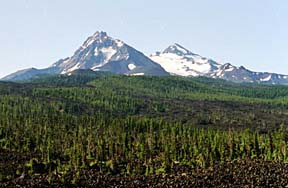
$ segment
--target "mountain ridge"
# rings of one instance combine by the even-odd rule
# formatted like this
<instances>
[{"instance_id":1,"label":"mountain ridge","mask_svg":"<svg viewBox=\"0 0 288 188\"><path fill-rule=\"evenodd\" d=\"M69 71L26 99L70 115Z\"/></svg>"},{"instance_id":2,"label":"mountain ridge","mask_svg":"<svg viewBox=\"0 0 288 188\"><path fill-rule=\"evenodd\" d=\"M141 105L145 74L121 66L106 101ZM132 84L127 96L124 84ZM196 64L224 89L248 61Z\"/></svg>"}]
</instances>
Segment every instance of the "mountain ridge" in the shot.
<instances>
[{"instance_id":1,"label":"mountain ridge","mask_svg":"<svg viewBox=\"0 0 288 188\"><path fill-rule=\"evenodd\" d=\"M266 72L255 72L247 69L243 66L238 67L233 65L230 63L225 63L217 62L211 59L202 56L192 52L186 48L176 43L169 46L161 52L157 52L149 56L154 61L158 63L168 72L173 75L193 77L200 76L215 78L223 79L235 82L265 83L270 84L288 84L288 76L286 75Z\"/></svg>"},{"instance_id":2,"label":"mountain ridge","mask_svg":"<svg viewBox=\"0 0 288 188\"><path fill-rule=\"evenodd\" d=\"M132 75L142 75L165 76L170 75L192 77L196 77L200 76L223 79L235 82L264 83L269 84L288 84L288 75L264 72L254 72L249 70L242 66L238 67L228 63L218 62L195 53L177 43L175 43L169 46L161 52L157 52L149 56L144 55L142 52L135 49L119 39L114 39L102 31L97 31L92 36L88 37L80 47L74 52L72 56L58 60L50 66L44 69L31 68L18 71L2 78L2 80L13 81L18 81L27 80L39 77L40 75L71 74L71 72L81 69L88 69L94 71L105 71L117 74Z\"/></svg>"}]
</instances>

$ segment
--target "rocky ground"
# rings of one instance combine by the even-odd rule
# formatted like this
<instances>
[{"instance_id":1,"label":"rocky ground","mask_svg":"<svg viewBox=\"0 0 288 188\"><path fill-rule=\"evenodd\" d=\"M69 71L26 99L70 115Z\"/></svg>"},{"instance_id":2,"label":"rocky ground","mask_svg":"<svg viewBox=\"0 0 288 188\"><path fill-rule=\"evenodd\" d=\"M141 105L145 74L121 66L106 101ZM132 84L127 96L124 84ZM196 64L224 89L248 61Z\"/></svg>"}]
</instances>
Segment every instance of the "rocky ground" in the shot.
<instances>
[{"instance_id":1,"label":"rocky ground","mask_svg":"<svg viewBox=\"0 0 288 188\"><path fill-rule=\"evenodd\" d=\"M24 174L17 174L17 166L26 161L33 156L25 155L21 155L15 152L8 152L4 150L0 150L0 187L97 187L101 188L108 187L113 187L117 188L126 187L130 188L155 187L163 188L168 187L174 188L181 187L264 187L288 187L288 164L258 160L241 160L232 162L228 162L222 165L217 165L204 169L191 169L183 167L175 167L171 173L165 175L133 176L126 177L118 175L109 175L101 174L97 171L92 169L83 171L79 176L79 178L71 184L65 183L66 182L72 181L75 174L72 173L64 178L59 174L55 174L49 175L45 173L31 176Z\"/></svg>"}]
</instances>

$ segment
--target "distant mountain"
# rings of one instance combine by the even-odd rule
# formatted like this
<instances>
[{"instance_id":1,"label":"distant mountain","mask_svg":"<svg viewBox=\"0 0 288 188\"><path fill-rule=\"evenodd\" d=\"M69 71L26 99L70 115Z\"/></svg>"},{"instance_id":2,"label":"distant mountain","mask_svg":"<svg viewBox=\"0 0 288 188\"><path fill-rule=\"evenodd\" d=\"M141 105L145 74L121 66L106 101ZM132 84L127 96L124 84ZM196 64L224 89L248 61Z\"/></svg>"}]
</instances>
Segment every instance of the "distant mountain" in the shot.
<instances>
[{"instance_id":1,"label":"distant mountain","mask_svg":"<svg viewBox=\"0 0 288 188\"><path fill-rule=\"evenodd\" d=\"M154 62L143 54L120 40L114 39L108 36L106 32L96 32L95 34L87 39L80 48L77 49L73 56L63 59L61 59L52 65L52 66L45 69L37 69L33 68L19 71L3 78L3 80L25 80L33 78L38 75L45 74L69 74L74 71L80 69L90 69L94 71L106 71L118 74L135 75L156 75L158 76L169 75L160 65Z\"/></svg>"},{"instance_id":2,"label":"distant mountain","mask_svg":"<svg viewBox=\"0 0 288 188\"><path fill-rule=\"evenodd\" d=\"M49 67L51 68L42 69L30 68L18 71L7 76L1 79L1 80L12 81L21 81L28 80L45 76L46 75L50 75L59 74L60 72L60 70L56 67Z\"/></svg>"},{"instance_id":3,"label":"distant mountain","mask_svg":"<svg viewBox=\"0 0 288 188\"><path fill-rule=\"evenodd\" d=\"M162 52L157 52L149 57L154 61L158 63L168 72L173 75L182 76L189 76L191 77L202 76L214 78L218 78L236 82L264 83L271 84L288 84L288 76L279 74L262 72L254 72L247 69L242 66L241 67L237 67L229 63L223 64L220 63L208 58L200 56L200 55L193 53L179 44L175 44L170 46Z\"/></svg>"},{"instance_id":4,"label":"distant mountain","mask_svg":"<svg viewBox=\"0 0 288 188\"><path fill-rule=\"evenodd\" d=\"M91 73L91 71L110 72L115 74L136 75L153 75L158 76L171 75L193 77L203 76L213 78L218 78L236 82L262 83L273 84L288 84L288 76L279 74L263 72L254 72L242 67L237 67L229 63L224 64L191 52L189 50L178 44L171 45L162 52L157 52L149 57L145 56L144 54L123 42L123 41L109 37L106 32L97 32L88 38L75 52L72 56L64 59L60 59L51 66L45 69L38 69L32 68L18 71L3 78L2 80L17 81L27 80L37 78L48 75L54 75L63 74L70 75L80 70L81 73Z\"/></svg>"},{"instance_id":5,"label":"distant mountain","mask_svg":"<svg viewBox=\"0 0 288 188\"><path fill-rule=\"evenodd\" d=\"M61 70L61 74L66 74L75 70L80 69L90 69L94 71L107 71L119 74L136 75L168 75L166 71L160 66L147 57L142 53L129 46L120 40L114 39L110 37L104 32L96 32L93 36L89 37L79 49L75 52L73 56L57 62L52 65L52 67L57 67Z\"/></svg>"},{"instance_id":6,"label":"distant mountain","mask_svg":"<svg viewBox=\"0 0 288 188\"><path fill-rule=\"evenodd\" d=\"M161 53L160 52L156 52L156 54L151 55L151 59L156 62L160 64L165 70L173 75L186 76L206 76L212 73L217 70L222 65L214 61L193 53L178 44L175 44L170 46Z\"/></svg>"}]
</instances>

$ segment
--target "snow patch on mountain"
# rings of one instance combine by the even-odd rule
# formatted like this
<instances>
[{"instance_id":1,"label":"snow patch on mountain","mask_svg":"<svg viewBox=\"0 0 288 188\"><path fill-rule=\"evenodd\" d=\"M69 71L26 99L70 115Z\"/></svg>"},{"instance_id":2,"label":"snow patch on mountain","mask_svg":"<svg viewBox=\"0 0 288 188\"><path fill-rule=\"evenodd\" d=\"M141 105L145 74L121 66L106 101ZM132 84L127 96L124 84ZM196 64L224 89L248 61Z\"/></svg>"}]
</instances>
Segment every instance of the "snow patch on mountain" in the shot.
<instances>
[{"instance_id":1,"label":"snow patch on mountain","mask_svg":"<svg viewBox=\"0 0 288 188\"><path fill-rule=\"evenodd\" d=\"M129 64L128 66L129 70L132 70L136 68L137 67L133 64Z\"/></svg>"},{"instance_id":2,"label":"snow patch on mountain","mask_svg":"<svg viewBox=\"0 0 288 188\"><path fill-rule=\"evenodd\" d=\"M115 40L116 43L118 47L122 47L124 44L124 42L120 40L116 39L118 40Z\"/></svg>"},{"instance_id":3,"label":"snow patch on mountain","mask_svg":"<svg viewBox=\"0 0 288 188\"><path fill-rule=\"evenodd\" d=\"M135 74L131 74L129 75L136 76L142 76L146 74L144 73L133 73Z\"/></svg>"},{"instance_id":4,"label":"snow patch on mountain","mask_svg":"<svg viewBox=\"0 0 288 188\"><path fill-rule=\"evenodd\" d=\"M65 70L62 71L61 74L66 74L68 72L74 72L72 71L76 70L80 68L80 63L77 63L77 64L68 70L67 71Z\"/></svg>"},{"instance_id":5,"label":"snow patch on mountain","mask_svg":"<svg viewBox=\"0 0 288 188\"><path fill-rule=\"evenodd\" d=\"M103 48L100 50L104 57L104 64L110 61L110 59L118 52L111 46L110 47L104 48Z\"/></svg>"},{"instance_id":6,"label":"snow patch on mountain","mask_svg":"<svg viewBox=\"0 0 288 188\"><path fill-rule=\"evenodd\" d=\"M272 79L272 75L270 75L265 78L260 78L260 81L262 81L266 82L271 80ZM278 76L278 78L279 78L279 77Z\"/></svg>"}]
</instances>

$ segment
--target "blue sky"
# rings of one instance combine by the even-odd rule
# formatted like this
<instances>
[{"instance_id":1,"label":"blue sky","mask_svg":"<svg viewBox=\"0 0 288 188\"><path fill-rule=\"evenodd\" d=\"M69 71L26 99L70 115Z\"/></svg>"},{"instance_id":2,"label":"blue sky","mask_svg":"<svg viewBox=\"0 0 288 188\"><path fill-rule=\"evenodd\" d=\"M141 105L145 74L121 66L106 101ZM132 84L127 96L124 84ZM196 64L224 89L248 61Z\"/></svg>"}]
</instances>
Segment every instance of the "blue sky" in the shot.
<instances>
[{"instance_id":1,"label":"blue sky","mask_svg":"<svg viewBox=\"0 0 288 188\"><path fill-rule=\"evenodd\" d=\"M243 0L239 1L223 0L196 0L116 0L28 0L2 0L0 8L0 77L20 69L32 67L41 68L49 66L58 59L70 56L84 41L88 37L98 30L106 31L111 36L125 41L125 42L148 55L156 51L160 51L174 43L178 43L196 53L224 63L229 62L238 66L242 65L254 71L268 71L288 74L288 1L282 0Z\"/></svg>"}]
</instances>

